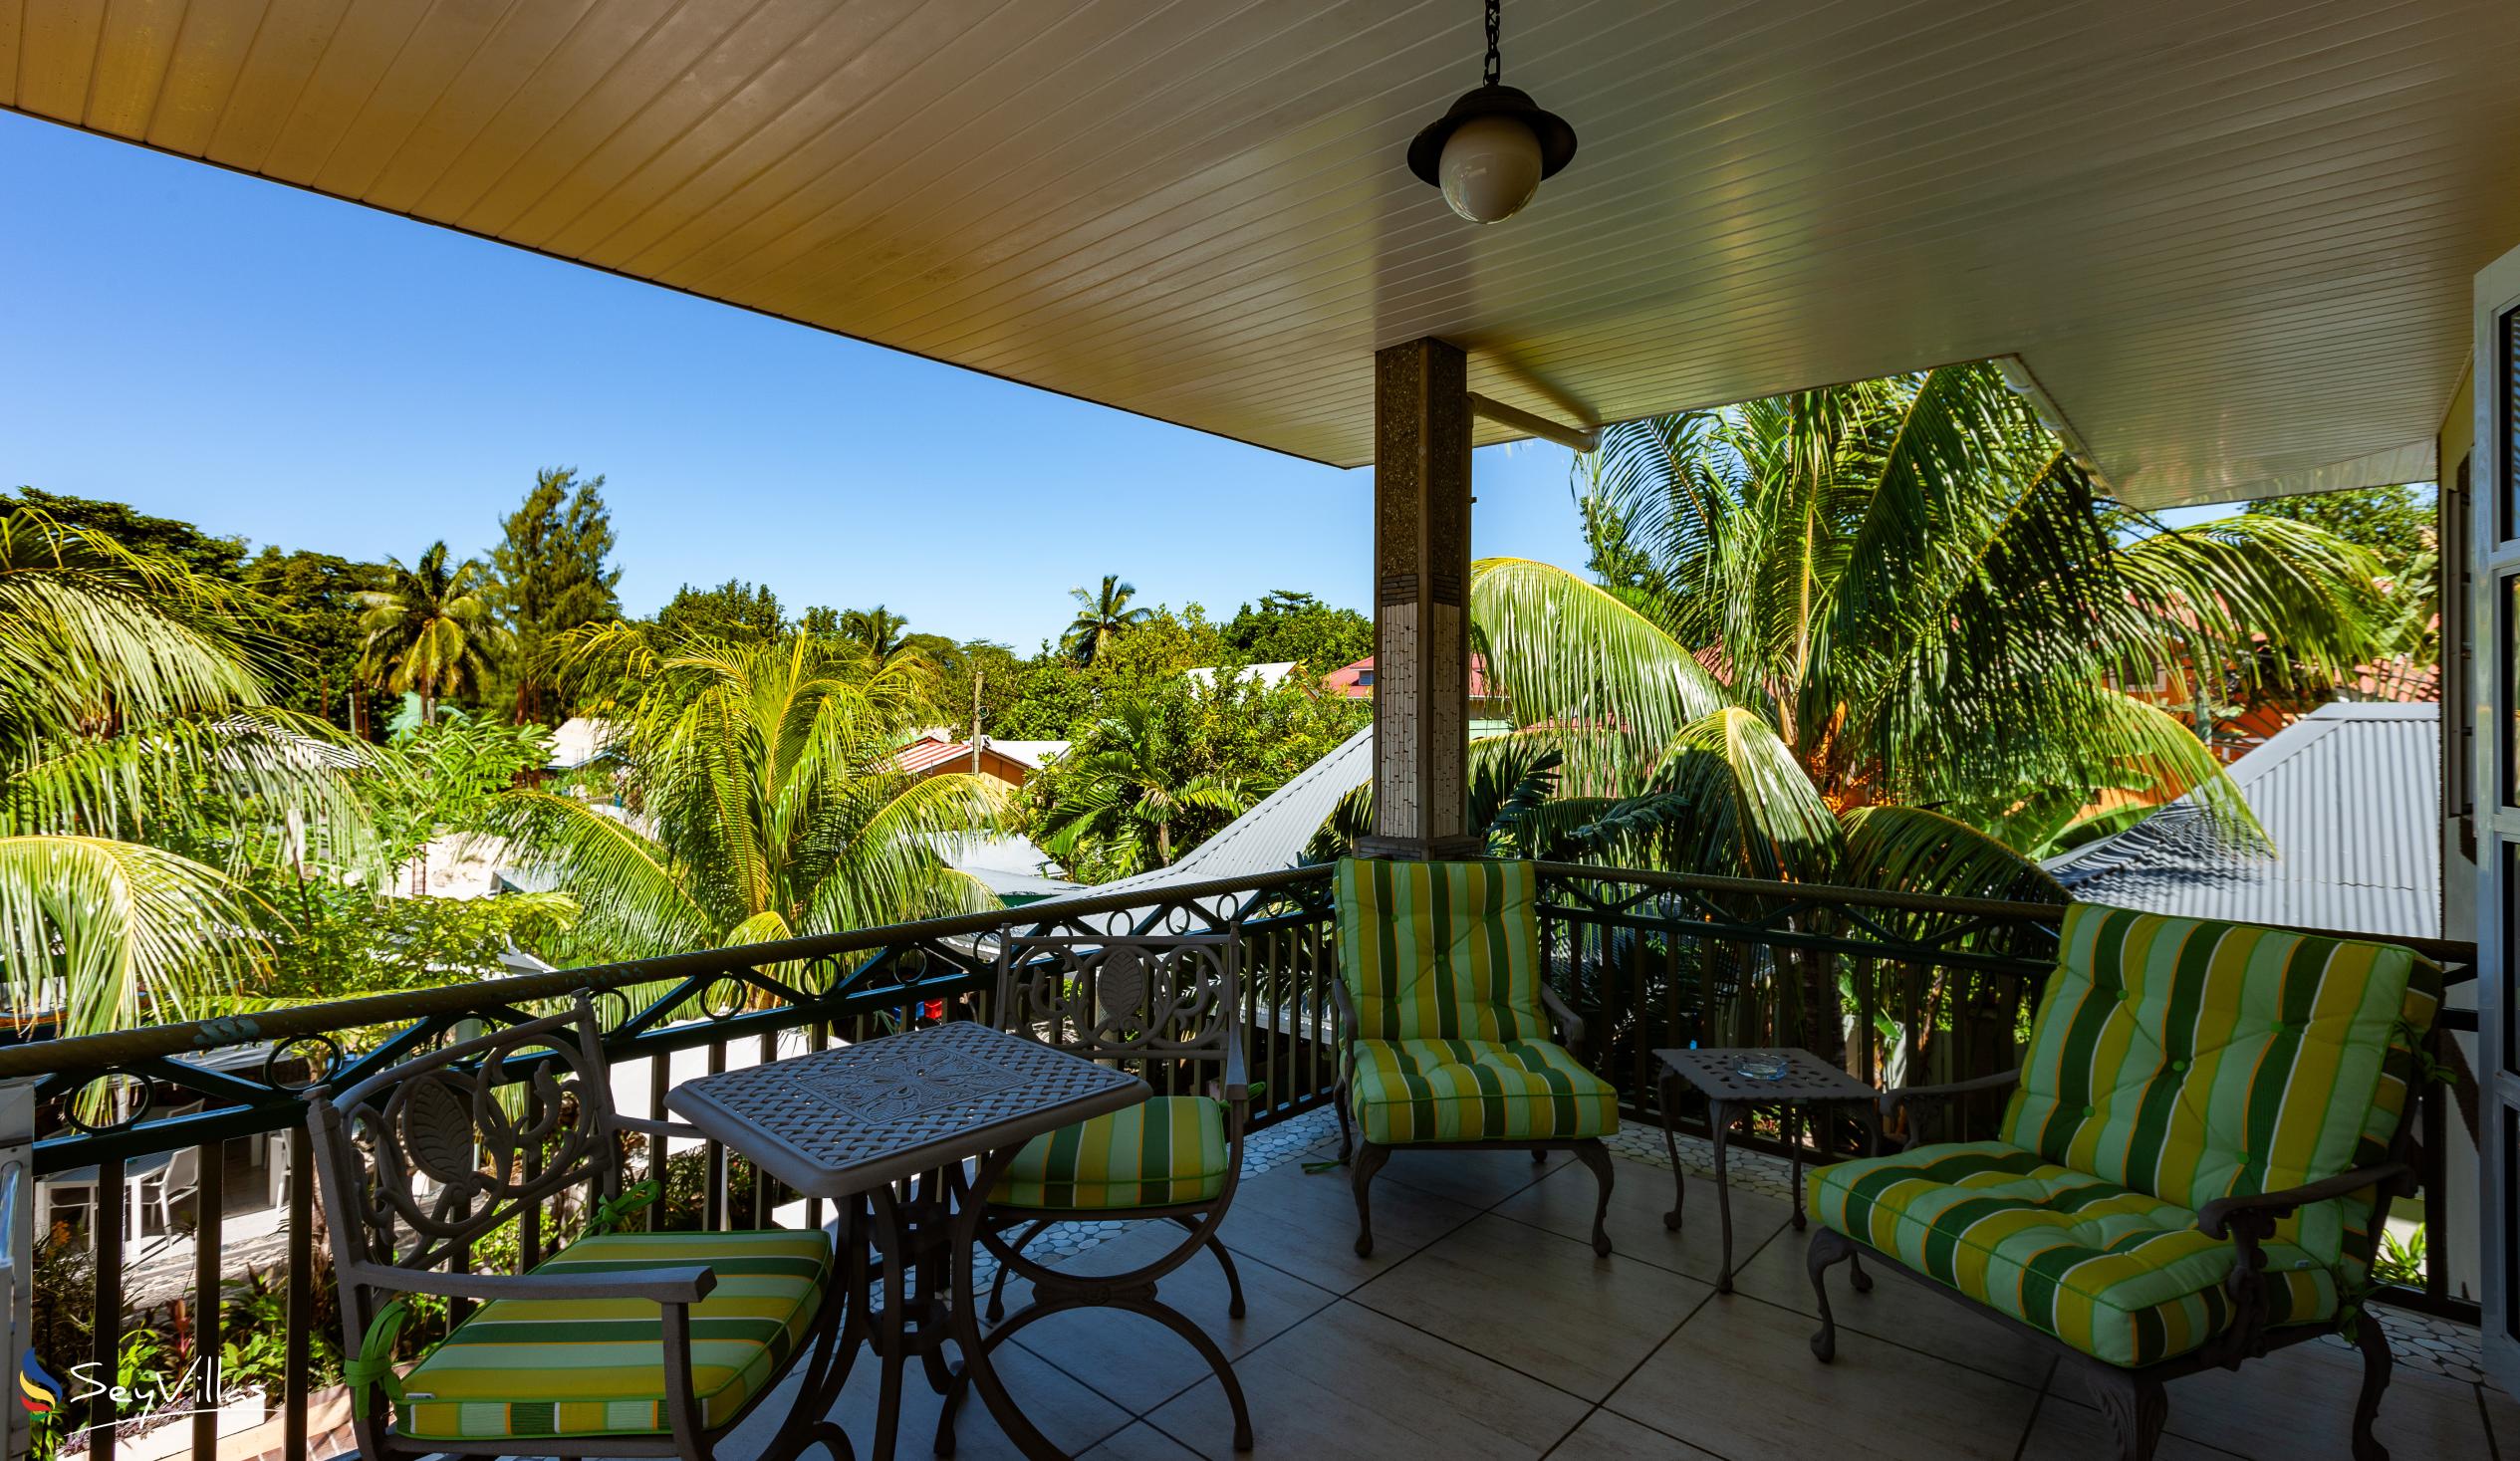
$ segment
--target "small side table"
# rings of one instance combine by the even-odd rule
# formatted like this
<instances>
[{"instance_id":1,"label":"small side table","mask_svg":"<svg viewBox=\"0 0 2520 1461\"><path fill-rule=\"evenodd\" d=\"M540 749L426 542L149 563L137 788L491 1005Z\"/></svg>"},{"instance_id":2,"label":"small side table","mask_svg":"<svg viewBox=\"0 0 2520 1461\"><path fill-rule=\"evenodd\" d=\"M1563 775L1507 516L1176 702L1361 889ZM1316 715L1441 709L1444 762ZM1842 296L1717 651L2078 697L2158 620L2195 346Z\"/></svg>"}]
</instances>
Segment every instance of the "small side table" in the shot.
<instances>
[{"instance_id":1,"label":"small side table","mask_svg":"<svg viewBox=\"0 0 2520 1461\"><path fill-rule=\"evenodd\" d=\"M1858 1103L1877 1144L1879 1135L1876 1090L1801 1049L1700 1048L1656 1050L1655 1055L1662 1068L1657 1087L1664 1132L1674 1174L1675 1204L1663 1219L1667 1230L1680 1228L1685 1185L1674 1133L1676 1084L1685 1082L1708 1099L1722 1246L1721 1270L1716 1286L1718 1293L1732 1293L1732 1235L1726 1154L1731 1122L1756 1106L1779 1106L1791 1160L1792 1224L1798 1232L1807 1226L1803 1209L1800 1134L1803 1106L1831 1102ZM1775 1080L1741 1075L1736 1067L1751 1057L1783 1060L1785 1072Z\"/></svg>"}]
</instances>

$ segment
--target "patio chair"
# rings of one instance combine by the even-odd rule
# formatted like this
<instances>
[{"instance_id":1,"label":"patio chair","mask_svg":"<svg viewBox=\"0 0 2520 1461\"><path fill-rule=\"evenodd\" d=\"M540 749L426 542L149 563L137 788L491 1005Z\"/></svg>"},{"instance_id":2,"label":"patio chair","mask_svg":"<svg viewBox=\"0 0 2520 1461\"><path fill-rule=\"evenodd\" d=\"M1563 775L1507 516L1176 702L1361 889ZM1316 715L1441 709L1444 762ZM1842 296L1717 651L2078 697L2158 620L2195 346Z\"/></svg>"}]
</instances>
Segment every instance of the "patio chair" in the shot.
<instances>
[{"instance_id":1,"label":"patio chair","mask_svg":"<svg viewBox=\"0 0 2520 1461\"><path fill-rule=\"evenodd\" d=\"M700 1137L684 1124L625 1116L614 1108L594 1012L583 997L573 1012L532 1021L395 1065L345 1089L311 1092L309 1129L335 1259L358 1451L363 1456L676 1456L703 1461L812 1345L815 1357L803 1393L824 1395L839 1336L832 1239L823 1231L622 1232L621 1225L661 1193L656 1179L624 1187L622 1136L641 1132L661 1156L664 1137ZM524 1275L464 1272L472 1246L535 1206L581 1185L587 1189L588 1230ZM404 1374L392 1359L411 1294L472 1302L478 1306ZM848 1454L846 1437L813 1406L798 1405L772 1449L822 1442L836 1458Z\"/></svg>"},{"instance_id":2,"label":"patio chair","mask_svg":"<svg viewBox=\"0 0 2520 1461\"><path fill-rule=\"evenodd\" d=\"M1335 880L1339 979L1332 987L1343 1047L1335 1094L1341 1126L1341 1161L1350 1163L1359 1219L1358 1256L1372 1253L1370 1185L1393 1150L1529 1149L1539 1161L1551 1150L1570 1150L1593 1170L1600 1186L1592 1246L1604 1258L1613 1252L1605 1224L1615 1173L1601 1138L1619 1129L1617 1091L1578 1062L1568 1047L1582 1040L1583 1025L1542 978L1535 870L1527 861L1414 861L1348 858L1338 864ZM1563 1045L1545 1038L1553 1026Z\"/></svg>"},{"instance_id":3,"label":"patio chair","mask_svg":"<svg viewBox=\"0 0 2520 1461\"><path fill-rule=\"evenodd\" d=\"M1242 1319L1246 1307L1236 1267L1218 1233L1238 1185L1249 1104L1238 984L1238 940L1230 936L1076 937L1008 935L1000 944L996 1007L1001 1028L1084 1058L1135 1067L1158 1092L1148 1101L1034 1137L988 1192L979 1230L982 1245L999 1261L985 1316L996 1326L984 1342L990 1351L1039 1319L1082 1307L1112 1307L1152 1319L1181 1337L1215 1372L1232 1409L1235 1450L1251 1450L1253 1438L1244 1392L1226 1354L1191 1319L1156 1298L1156 1283L1205 1251L1217 1261L1228 1288L1230 1318ZM1058 1221L1140 1220L1179 1226L1182 1239L1155 1259L1129 1272L1082 1277L1044 1266L1023 1255L1024 1248ZM940 1417L935 1454L953 1454L953 1425L965 1385L957 1376ZM1034 1303L1005 1319L1001 1295L1010 1272L1033 1283Z\"/></svg>"},{"instance_id":4,"label":"patio chair","mask_svg":"<svg viewBox=\"0 0 2520 1461\"><path fill-rule=\"evenodd\" d=\"M2333 1333L2350 1335L2365 1362L2351 1445L2357 1461L2386 1461L2372 1428L2393 1364L2386 1336L2359 1308L2391 1195L2411 1190L2410 1121L2425 1040L2440 999L2440 971L2404 948L2231 923L2173 918L2082 903L2065 914L2059 963L2045 986L2021 1070L1970 1082L1888 1093L1884 1112L1981 1092L2011 1091L1996 1140L1915 1145L1898 1154L1845 1162L1815 1173L1806 1202L1815 1227L1807 1261L1823 1321L1812 1347L1823 1362L1835 1354L1826 1270L1857 1253L1995 1318L2078 1372L2115 1425L2126 1461L2150 1458L2168 1414L2163 1382Z\"/></svg>"}]
</instances>

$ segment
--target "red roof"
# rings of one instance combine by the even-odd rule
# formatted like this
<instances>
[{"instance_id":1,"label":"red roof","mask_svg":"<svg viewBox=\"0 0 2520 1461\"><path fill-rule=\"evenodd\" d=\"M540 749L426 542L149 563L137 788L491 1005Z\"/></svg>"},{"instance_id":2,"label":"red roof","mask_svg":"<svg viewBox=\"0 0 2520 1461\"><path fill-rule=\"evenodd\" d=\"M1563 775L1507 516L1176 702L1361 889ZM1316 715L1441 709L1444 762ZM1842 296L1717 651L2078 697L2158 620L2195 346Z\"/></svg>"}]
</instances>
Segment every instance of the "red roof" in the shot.
<instances>
[{"instance_id":1,"label":"red roof","mask_svg":"<svg viewBox=\"0 0 2520 1461\"><path fill-rule=\"evenodd\" d=\"M1367 656L1325 676L1324 685L1350 698L1369 698L1373 692L1372 683L1366 677L1371 675L1375 665L1375 656ZM1483 657L1473 653L1470 664L1468 696L1473 699L1488 698L1490 694Z\"/></svg>"}]
</instances>

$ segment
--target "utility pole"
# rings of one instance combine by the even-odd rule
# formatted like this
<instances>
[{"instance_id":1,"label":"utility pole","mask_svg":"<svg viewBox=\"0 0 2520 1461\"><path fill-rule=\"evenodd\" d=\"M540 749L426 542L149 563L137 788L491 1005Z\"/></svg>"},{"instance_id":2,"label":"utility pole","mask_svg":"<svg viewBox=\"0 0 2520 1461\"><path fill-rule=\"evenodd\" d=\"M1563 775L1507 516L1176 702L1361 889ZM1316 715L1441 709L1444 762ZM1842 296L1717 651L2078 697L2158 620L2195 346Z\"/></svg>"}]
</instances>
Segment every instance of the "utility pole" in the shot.
<instances>
[{"instance_id":1,"label":"utility pole","mask_svg":"<svg viewBox=\"0 0 2520 1461\"><path fill-rule=\"evenodd\" d=\"M982 690L985 680L985 672L975 665L972 693L971 740L972 747L971 770L976 776L981 768L981 708Z\"/></svg>"}]
</instances>

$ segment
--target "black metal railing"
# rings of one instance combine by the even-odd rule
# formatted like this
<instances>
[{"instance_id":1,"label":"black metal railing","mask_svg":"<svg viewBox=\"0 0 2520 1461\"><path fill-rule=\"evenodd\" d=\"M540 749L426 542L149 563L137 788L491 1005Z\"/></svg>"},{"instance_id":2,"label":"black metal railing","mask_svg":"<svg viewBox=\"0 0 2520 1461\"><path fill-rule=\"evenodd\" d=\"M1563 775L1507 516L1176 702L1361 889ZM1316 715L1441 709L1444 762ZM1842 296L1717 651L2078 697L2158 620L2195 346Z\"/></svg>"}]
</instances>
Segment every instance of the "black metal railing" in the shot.
<instances>
[{"instance_id":1,"label":"black metal railing","mask_svg":"<svg viewBox=\"0 0 2520 1461\"><path fill-rule=\"evenodd\" d=\"M45 1356L63 1372L84 1360L115 1376L135 1334L127 1289L137 1257L126 1230L131 1177L165 1173L186 1156L197 1173L191 1199L195 1262L180 1297L163 1306L175 1336L161 1369L201 1375L200 1359L221 1354L239 1276L229 1270L228 1142L268 1140L278 1205L282 1296L278 1449L294 1457L314 1454L310 1418L330 1313L304 1124L310 1089L352 1084L402 1059L496 1025L526 1022L592 990L614 1070L644 1065L646 1115L661 1117L676 1056L696 1051L708 1071L952 1018L989 1018L1002 933L1241 932L1251 1075L1265 1084L1255 1102L1254 1126L1296 1115L1327 1100L1330 919L1326 868L982 914L120 1032L0 1047L0 1080L34 1080L41 1125L32 1163L38 1184L79 1178L85 1229L38 1235L38 1244L93 1244L94 1264L79 1293L51 1295L55 1311L89 1318L84 1353ZM697 1156L699 1191L685 1220L713 1229L767 1218L790 1194L712 1141L684 1153L648 1152L648 1175L664 1177L670 1205L678 1166ZM555 1246L563 1214L533 1208L520 1217L511 1253L472 1256L522 1271ZM218 1417L205 1407L191 1418L195 1454L214 1455ZM103 1461L119 1449L116 1428L85 1430L86 1453ZM65 1408L57 1431L104 1419L77 1405ZM820 1225L822 1203L807 1199L804 1220Z\"/></svg>"},{"instance_id":2,"label":"black metal railing","mask_svg":"<svg viewBox=\"0 0 2520 1461\"><path fill-rule=\"evenodd\" d=\"M126 1237L127 1178L192 1152L195 1260L172 1306L181 1354L216 1355L240 1324L266 1325L271 1315L232 1313L247 1297L230 1267L226 1143L241 1138L273 1141L281 1269L279 1444L288 1455L315 1455L311 1414L330 1318L303 1125L308 1089L348 1083L426 1048L549 1011L581 989L594 991L616 1071L644 1065L646 1114L658 1116L679 1056L714 1070L944 1019L989 1017L1002 934L1233 934L1241 940L1243 1022L1257 1128L1328 1103L1338 1071L1329 986L1338 975L1329 868L1310 868L875 929L0 1049L0 1080L32 1078L53 1126L36 1141L34 1171L57 1181L95 1167L85 1225L95 1242L94 1267L61 1302L94 1315L85 1355L113 1374L138 1319L156 1331L164 1305L132 1315L133 1252ZM2060 907L1543 863L1541 929L1550 978L1588 1024L1582 1057L1619 1087L1629 1116L1657 1121L1653 1050L1696 1045L1783 1044L1812 1049L1876 1084L1926 1084L2013 1067L2034 998L2054 958ZM668 1220L713 1227L764 1221L792 1195L714 1143L645 1153L649 1174L666 1177ZM2389 1301L2472 1321L2475 1310L2446 1289L2449 1213L2434 1199L2425 1203L2432 1259L2423 1289L2391 1291ZM524 1215L511 1250L473 1256L479 1265L530 1267L583 1216L554 1209ZM2459 1102L2433 1095L2418 1112L2424 1195L2439 1195ZM2416 940L2457 981L2472 978L2472 947ZM2455 1065L2451 1031L2474 1029L2474 1014L2446 1011L2434 1054ZM1823 1152L1854 1149L1853 1124L1813 1132ZM213 1455L215 1416L192 1417L195 1453ZM91 1431L91 1456L114 1455L114 1432ZM1703 1132L1702 1113L1680 1111L1682 1127ZM1989 1128L1999 1105L1963 1115Z\"/></svg>"}]
</instances>

